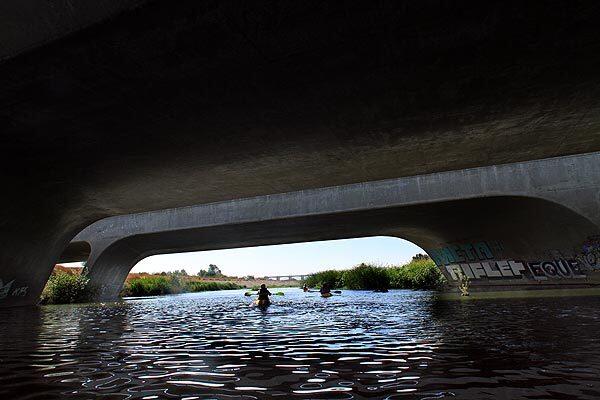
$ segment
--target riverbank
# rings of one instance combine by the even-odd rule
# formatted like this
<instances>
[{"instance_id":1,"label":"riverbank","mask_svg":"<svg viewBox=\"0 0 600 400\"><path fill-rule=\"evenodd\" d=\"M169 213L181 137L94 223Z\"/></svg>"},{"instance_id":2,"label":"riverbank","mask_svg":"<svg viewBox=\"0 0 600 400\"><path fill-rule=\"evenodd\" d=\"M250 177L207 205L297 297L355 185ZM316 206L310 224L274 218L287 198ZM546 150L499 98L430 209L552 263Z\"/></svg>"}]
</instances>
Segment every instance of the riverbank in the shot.
<instances>
[{"instance_id":1,"label":"riverbank","mask_svg":"<svg viewBox=\"0 0 600 400\"><path fill-rule=\"evenodd\" d=\"M349 270L325 270L308 277L305 282L308 287L319 287L326 283L333 289L345 289L385 291L389 289L442 289L447 282L433 261L425 255L416 255L412 261L404 265L383 267L376 265L363 263ZM264 283L270 288L298 287L303 283L296 280L277 281L264 279L229 277L221 275L209 277L202 277L194 275L187 275L184 271L154 274L144 273L129 273L120 295L124 297L154 296L195 292L243 289L257 290ZM95 294L90 286L87 277L81 275L82 268L68 268L57 264L40 299L43 304L78 303L92 301Z\"/></svg>"},{"instance_id":2,"label":"riverbank","mask_svg":"<svg viewBox=\"0 0 600 400\"><path fill-rule=\"evenodd\" d=\"M150 296L211 291L243 289L258 290L261 284L265 284L271 288L290 287L296 287L300 284L299 281L275 281L260 279L247 279L223 276L217 277L200 277L192 275L170 274L154 274L141 273L137 274L130 274L126 280L120 296L127 297Z\"/></svg>"},{"instance_id":3,"label":"riverbank","mask_svg":"<svg viewBox=\"0 0 600 400\"><path fill-rule=\"evenodd\" d=\"M257 278L244 278L221 275L216 277L199 277L195 275L184 275L185 279L195 282L203 282L207 283L214 282L230 282L240 286L242 288L254 289L258 290L261 284L265 284L269 287L277 288L278 287L297 287L301 285L301 282L297 280L282 280L278 281L274 280ZM169 276L173 274L130 273L126 279L125 284L126 286L131 280L148 277Z\"/></svg>"},{"instance_id":4,"label":"riverbank","mask_svg":"<svg viewBox=\"0 0 600 400\"><path fill-rule=\"evenodd\" d=\"M226 276L202 277L174 272L168 273L164 272L159 274L141 273L129 273L121 292L122 297L156 296L174 294L213 291L243 289L258 290L261 284L265 284L271 288L298 287L301 282L294 280L286 280L276 281L264 279L230 277ZM40 304L52 304L83 303L93 301L95 294L94 289L90 287L88 279L82 273L83 268L68 268L61 265L56 265L47 283L40 299Z\"/></svg>"},{"instance_id":5,"label":"riverbank","mask_svg":"<svg viewBox=\"0 0 600 400\"><path fill-rule=\"evenodd\" d=\"M229 281L212 281L208 282L190 277L176 275L166 276L150 275L132 279L126 282L120 296L127 297L154 296L196 292L241 289L245 287Z\"/></svg>"}]
</instances>

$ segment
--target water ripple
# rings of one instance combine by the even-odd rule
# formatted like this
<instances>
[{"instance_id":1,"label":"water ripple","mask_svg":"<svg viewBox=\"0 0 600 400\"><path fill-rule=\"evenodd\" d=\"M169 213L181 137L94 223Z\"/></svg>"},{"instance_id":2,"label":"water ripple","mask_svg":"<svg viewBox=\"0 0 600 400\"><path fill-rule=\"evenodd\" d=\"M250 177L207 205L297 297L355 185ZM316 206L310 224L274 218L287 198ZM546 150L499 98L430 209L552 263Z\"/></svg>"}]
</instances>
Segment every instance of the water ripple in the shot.
<instances>
[{"instance_id":1,"label":"water ripple","mask_svg":"<svg viewBox=\"0 0 600 400\"><path fill-rule=\"evenodd\" d=\"M249 308L242 291L193 294L157 298L133 299L113 304L46 307L0 311L0 397L14 399L89 398L101 395L111 399L259 399L286 396L302 399L438 399L454 397L465 399L520 399L543 398L600 399L599 298L506 300L459 302L438 302L430 292L393 291L383 294L345 291L343 295L324 300L317 296L290 289L266 310Z\"/></svg>"}]
</instances>

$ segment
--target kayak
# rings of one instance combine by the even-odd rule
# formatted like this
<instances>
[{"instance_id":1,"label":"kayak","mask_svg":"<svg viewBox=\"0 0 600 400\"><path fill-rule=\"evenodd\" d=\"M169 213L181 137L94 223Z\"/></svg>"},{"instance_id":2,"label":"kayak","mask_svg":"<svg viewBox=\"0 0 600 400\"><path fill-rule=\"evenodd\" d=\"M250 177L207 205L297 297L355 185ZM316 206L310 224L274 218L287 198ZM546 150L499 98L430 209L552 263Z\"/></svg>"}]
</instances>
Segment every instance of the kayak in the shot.
<instances>
[{"instance_id":1,"label":"kayak","mask_svg":"<svg viewBox=\"0 0 600 400\"><path fill-rule=\"evenodd\" d=\"M332 294L330 293L323 293L322 292L321 297L327 298L332 296Z\"/></svg>"},{"instance_id":2,"label":"kayak","mask_svg":"<svg viewBox=\"0 0 600 400\"><path fill-rule=\"evenodd\" d=\"M272 303L268 300L256 300L252 303L258 307L267 307Z\"/></svg>"}]
</instances>

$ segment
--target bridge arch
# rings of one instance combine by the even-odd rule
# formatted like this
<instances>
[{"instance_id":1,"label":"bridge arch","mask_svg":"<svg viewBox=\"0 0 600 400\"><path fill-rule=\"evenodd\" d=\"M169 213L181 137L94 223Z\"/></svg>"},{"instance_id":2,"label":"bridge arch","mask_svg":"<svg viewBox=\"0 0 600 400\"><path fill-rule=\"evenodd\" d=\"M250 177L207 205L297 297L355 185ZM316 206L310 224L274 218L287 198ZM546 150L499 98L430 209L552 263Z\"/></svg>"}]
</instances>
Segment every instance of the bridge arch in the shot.
<instances>
[{"instance_id":1,"label":"bridge arch","mask_svg":"<svg viewBox=\"0 0 600 400\"><path fill-rule=\"evenodd\" d=\"M525 267L527 262L552 260L557 257L573 258L572 250L580 244L581 238L597 234L599 228L589 220L566 207L544 199L518 196L494 196L477 198L329 214L175 230L127 236L114 242L88 263L91 283L101 290L101 300L114 299L118 294L129 271L141 260L151 255L180 252L211 250L290 243L375 236L390 236L405 239L424 249L436 262L450 280L454 280L452 265L487 262L518 262L523 268L502 275L500 267L489 267L499 279L476 279L478 284L486 289L516 286L526 288L537 287L549 279L536 280ZM554 283L580 285L588 282L586 278L566 280ZM465 253L472 252L463 259L456 259L461 247ZM479 267L484 274L488 267ZM478 275L471 278L484 278Z\"/></svg>"},{"instance_id":2,"label":"bridge arch","mask_svg":"<svg viewBox=\"0 0 600 400\"><path fill-rule=\"evenodd\" d=\"M212 203L189 207L114 217L99 221L82 231L73 241L87 240L92 246L88 267L92 284L101 288L104 298L115 298L127 273L140 259L156 254L374 236L391 236L403 238L426 250L451 280L462 270L483 288L537 288L555 285L600 284L600 265L589 256L600 255L600 169L600 152L590 154L533 161L307 190Z\"/></svg>"}]
</instances>

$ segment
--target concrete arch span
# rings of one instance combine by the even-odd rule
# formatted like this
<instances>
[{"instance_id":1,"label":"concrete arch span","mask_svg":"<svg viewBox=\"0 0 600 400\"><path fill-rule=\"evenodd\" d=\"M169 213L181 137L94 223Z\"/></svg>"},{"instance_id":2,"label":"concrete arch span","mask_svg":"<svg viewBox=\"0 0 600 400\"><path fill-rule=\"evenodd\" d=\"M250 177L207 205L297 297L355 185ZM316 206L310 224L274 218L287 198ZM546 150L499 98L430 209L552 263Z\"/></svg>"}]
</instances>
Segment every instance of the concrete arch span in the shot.
<instances>
[{"instance_id":1,"label":"concrete arch span","mask_svg":"<svg viewBox=\"0 0 600 400\"><path fill-rule=\"evenodd\" d=\"M86 240L93 244L88 266L92 284L103 288L103 298L114 298L126 274L137 261L149 255L163 253L381 235L402 237L426 249L452 281L461 270L480 287L537 287L545 285L590 285L596 282L600 227L600 153L511 164L287 193L111 218L92 225L78 235L74 241Z\"/></svg>"},{"instance_id":2,"label":"concrete arch span","mask_svg":"<svg viewBox=\"0 0 600 400\"><path fill-rule=\"evenodd\" d=\"M560 252L559 258L573 259L572 249L576 249L582 238L598 234L598 227L585 218L565 207L543 199L505 196L442 202L313 216L159 232L129 236L115 241L91 261L89 273L92 284L101 289L101 300L110 300L116 298L129 271L141 260L151 255L179 252L208 250L373 236L393 236L409 240L423 248L434 258L450 281L454 281L452 273L455 264L472 264L484 262L513 261L524 265L522 270L507 263L504 273L496 266L477 267L484 273L496 273L500 276L478 276L471 270L474 289L530 288L539 286L541 281L534 277L528 278L527 263L539 260L556 260L553 250ZM600 281L586 273L585 278L561 279L544 279L544 285L590 285Z\"/></svg>"}]
</instances>

